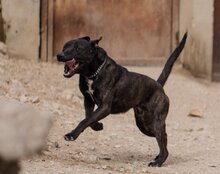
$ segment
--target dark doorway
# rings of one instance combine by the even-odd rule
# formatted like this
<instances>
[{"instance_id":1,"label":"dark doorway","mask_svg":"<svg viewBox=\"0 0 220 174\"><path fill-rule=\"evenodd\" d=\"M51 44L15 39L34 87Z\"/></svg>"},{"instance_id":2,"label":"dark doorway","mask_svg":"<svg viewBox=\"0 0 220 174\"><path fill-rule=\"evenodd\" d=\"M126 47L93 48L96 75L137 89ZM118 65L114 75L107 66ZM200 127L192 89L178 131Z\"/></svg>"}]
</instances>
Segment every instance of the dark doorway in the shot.
<instances>
[{"instance_id":1,"label":"dark doorway","mask_svg":"<svg viewBox=\"0 0 220 174\"><path fill-rule=\"evenodd\" d=\"M216 81L220 81L220 19L219 21L220 15L220 2L219 0L215 0L214 5L214 34L213 51L213 59L212 66L213 64L212 71L213 69L212 76L212 80Z\"/></svg>"},{"instance_id":2,"label":"dark doorway","mask_svg":"<svg viewBox=\"0 0 220 174\"><path fill-rule=\"evenodd\" d=\"M4 27L4 22L2 16L2 9L1 0L0 1L0 41L5 42L6 36L5 35L3 25Z\"/></svg>"}]
</instances>

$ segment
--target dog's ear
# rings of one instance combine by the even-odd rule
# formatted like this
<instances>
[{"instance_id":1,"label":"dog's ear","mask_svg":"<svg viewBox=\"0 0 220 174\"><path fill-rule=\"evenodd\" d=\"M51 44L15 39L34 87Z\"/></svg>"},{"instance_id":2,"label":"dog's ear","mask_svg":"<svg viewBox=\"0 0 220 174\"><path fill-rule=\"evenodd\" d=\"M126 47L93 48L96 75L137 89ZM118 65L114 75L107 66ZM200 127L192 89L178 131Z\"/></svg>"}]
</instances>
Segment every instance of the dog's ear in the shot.
<instances>
[{"instance_id":1,"label":"dog's ear","mask_svg":"<svg viewBox=\"0 0 220 174\"><path fill-rule=\"evenodd\" d=\"M98 45L101 40L102 40L102 35L99 39L93 40L90 41L93 46L94 46Z\"/></svg>"},{"instance_id":2,"label":"dog's ear","mask_svg":"<svg viewBox=\"0 0 220 174\"><path fill-rule=\"evenodd\" d=\"M86 37L82 37L79 39L83 39L89 41L90 41L90 37L88 36L84 36Z\"/></svg>"}]
</instances>

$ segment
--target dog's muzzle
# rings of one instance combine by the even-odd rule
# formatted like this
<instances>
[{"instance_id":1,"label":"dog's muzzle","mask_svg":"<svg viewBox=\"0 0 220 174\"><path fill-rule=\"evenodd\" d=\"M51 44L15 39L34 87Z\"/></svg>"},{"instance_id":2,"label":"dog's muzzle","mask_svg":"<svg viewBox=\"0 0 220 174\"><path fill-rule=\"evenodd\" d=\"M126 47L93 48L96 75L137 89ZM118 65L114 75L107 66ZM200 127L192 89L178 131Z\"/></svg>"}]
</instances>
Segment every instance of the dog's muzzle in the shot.
<instances>
[{"instance_id":1,"label":"dog's muzzle","mask_svg":"<svg viewBox=\"0 0 220 174\"><path fill-rule=\"evenodd\" d=\"M63 73L64 77L69 78L73 76L76 72L77 69L79 65L79 63L74 59L70 60L65 62L64 71L64 75Z\"/></svg>"},{"instance_id":2,"label":"dog's muzzle","mask_svg":"<svg viewBox=\"0 0 220 174\"><path fill-rule=\"evenodd\" d=\"M65 56L63 52L59 54L57 54L57 61L61 62L65 62Z\"/></svg>"}]
</instances>

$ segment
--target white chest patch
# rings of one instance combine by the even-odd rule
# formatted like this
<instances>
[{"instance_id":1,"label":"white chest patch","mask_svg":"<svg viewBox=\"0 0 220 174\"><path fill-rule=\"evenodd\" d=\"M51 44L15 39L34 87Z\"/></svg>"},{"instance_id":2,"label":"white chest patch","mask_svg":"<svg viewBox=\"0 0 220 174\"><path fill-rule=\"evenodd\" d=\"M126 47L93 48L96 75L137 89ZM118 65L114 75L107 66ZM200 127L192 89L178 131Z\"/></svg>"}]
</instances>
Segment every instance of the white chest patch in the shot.
<instances>
[{"instance_id":1,"label":"white chest patch","mask_svg":"<svg viewBox=\"0 0 220 174\"><path fill-rule=\"evenodd\" d=\"M90 95L91 99L95 102L93 95L94 90L92 89L92 85L94 81L92 80L87 79L88 90L86 92Z\"/></svg>"},{"instance_id":2,"label":"white chest patch","mask_svg":"<svg viewBox=\"0 0 220 174\"><path fill-rule=\"evenodd\" d=\"M93 80L89 80L88 78L87 82L88 88L88 92L93 95L94 90L92 88Z\"/></svg>"}]
</instances>

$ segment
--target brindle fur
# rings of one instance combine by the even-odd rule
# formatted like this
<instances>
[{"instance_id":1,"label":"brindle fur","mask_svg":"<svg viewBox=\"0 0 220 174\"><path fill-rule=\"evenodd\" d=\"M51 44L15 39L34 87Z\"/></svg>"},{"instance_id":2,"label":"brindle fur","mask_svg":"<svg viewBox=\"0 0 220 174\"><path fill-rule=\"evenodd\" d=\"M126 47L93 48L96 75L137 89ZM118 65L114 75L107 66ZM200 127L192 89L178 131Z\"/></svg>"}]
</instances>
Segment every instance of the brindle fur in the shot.
<instances>
[{"instance_id":1,"label":"brindle fur","mask_svg":"<svg viewBox=\"0 0 220 174\"><path fill-rule=\"evenodd\" d=\"M132 108L133 108L137 127L139 128L142 133L151 137L156 137L156 139L160 149L159 154L154 160L155 161L149 163L149 166L161 166L168 157L166 126L165 121L169 108L169 100L164 91L163 87L170 73L174 63L184 47L187 36L187 32L180 43L168 59L162 72L157 81L154 80L148 76L129 71L125 68L117 63L107 55L105 50L98 46L98 42L102 39L92 40L88 37L85 37L70 41L65 44L63 51L57 55L57 60L65 62L73 58L78 62L80 62L80 67L76 73L80 74L79 87L84 97L85 117L74 130L64 136L66 141L75 140L89 125L93 130L98 131L103 129L103 124L98 122L110 114L116 114L125 112ZM96 72L96 71L107 58L106 63L98 74L98 75L91 79L88 78ZM88 84L88 80L94 80L91 87L93 91L89 90ZM95 105L97 105L97 109L94 110Z\"/></svg>"}]
</instances>

